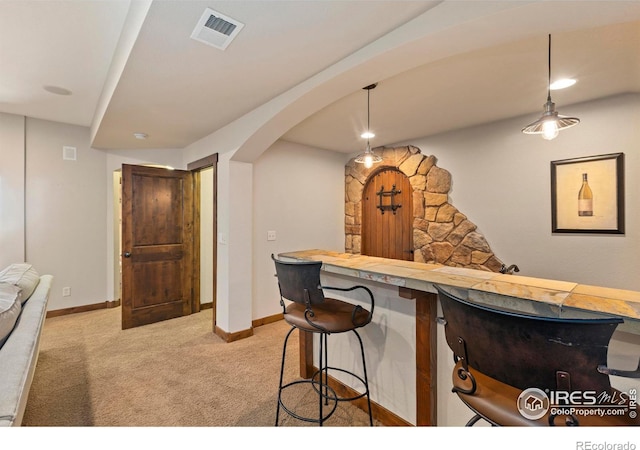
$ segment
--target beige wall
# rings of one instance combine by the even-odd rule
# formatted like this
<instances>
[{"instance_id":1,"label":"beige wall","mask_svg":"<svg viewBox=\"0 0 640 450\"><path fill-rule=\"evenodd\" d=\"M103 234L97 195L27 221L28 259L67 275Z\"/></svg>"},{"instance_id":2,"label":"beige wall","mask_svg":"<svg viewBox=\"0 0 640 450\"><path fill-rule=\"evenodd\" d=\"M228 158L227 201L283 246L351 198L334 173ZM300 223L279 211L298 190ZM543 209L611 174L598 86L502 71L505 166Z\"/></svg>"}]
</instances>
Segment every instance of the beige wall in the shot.
<instances>
[{"instance_id":1,"label":"beige wall","mask_svg":"<svg viewBox=\"0 0 640 450\"><path fill-rule=\"evenodd\" d=\"M554 279L640 291L640 279L637 275L640 236L637 231L640 224L640 178L638 174L640 163L640 94L619 96L577 105L556 105L560 113L579 117L582 123L561 133L555 140L546 141L538 136L525 135L519 130L536 117L522 117L407 142L420 148L423 154L434 154L438 160L438 165L452 173L451 202L472 221L484 235L498 258L506 264L517 264L521 270L520 275ZM626 234L621 235L551 233L550 161L619 152L625 153Z\"/></svg>"},{"instance_id":2,"label":"beige wall","mask_svg":"<svg viewBox=\"0 0 640 450\"><path fill-rule=\"evenodd\" d=\"M24 117L4 113L0 113L0 269L5 267L12 262L23 261L25 257L24 249L24 165L25 151L24 130Z\"/></svg>"},{"instance_id":3,"label":"beige wall","mask_svg":"<svg viewBox=\"0 0 640 450\"><path fill-rule=\"evenodd\" d=\"M55 310L99 303L118 299L114 289L114 234L113 174L123 163L136 164L154 163L178 166L181 162L181 155L174 150L135 150L107 152L90 148L90 128L0 113L0 269L13 262L29 261L41 273L53 274L54 278L48 310ZM76 147L77 159L73 161L63 160L63 146ZM62 296L62 287L71 287L71 296Z\"/></svg>"},{"instance_id":4,"label":"beige wall","mask_svg":"<svg viewBox=\"0 0 640 450\"><path fill-rule=\"evenodd\" d=\"M640 128L640 95L627 95L559 109L582 118L582 123L550 142L520 133L519 129L530 117L518 118L404 143L418 146L424 154L435 154L439 165L453 173L452 200L478 226L498 256L508 264L517 263L523 275L640 290L640 282L635 274L640 237L637 233L640 213L634 206L639 203L640 187L635 171L640 165ZM27 249L26 257L40 270L55 275L50 310L115 300L114 275L113 174L123 163L185 165L184 154L177 150L126 150L105 152L89 148L89 129L0 113L0 234L2 266L24 257L22 247ZM238 215L238 222L222 223L219 232L230 233L250 248L244 256L249 262L249 270L239 270L251 293L250 305L243 304L235 325L228 321L229 331L244 329L247 321L277 313L276 292L269 254L312 247L341 250L344 244L343 213L343 168L349 156L279 141L252 164L253 170L234 170L250 180L233 184L236 197L250 200L249 214ZM550 221L550 161L612 152L625 152L627 233L621 236L587 235L552 235ZM223 188L219 193L229 209L229 166L223 155L219 167ZM76 146L78 161L62 161L63 145ZM222 279L218 289L244 289L242 278L234 279L232 284ZM253 185L251 195L239 194L243 185ZM265 240L269 229L278 232L276 241ZM71 287L71 297L61 297L64 286ZM238 254L236 246L226 246L227 253ZM26 198L26 226L20 215L25 215L22 198ZM248 227L248 235L235 235ZM220 267L221 279L227 269ZM226 249L218 244L220 254Z\"/></svg>"},{"instance_id":5,"label":"beige wall","mask_svg":"<svg viewBox=\"0 0 640 450\"><path fill-rule=\"evenodd\" d=\"M254 211L253 232L253 320L281 312L277 287L274 276L275 270L270 254L311 248L344 251L344 168L348 155L298 145L279 140L272 146L254 163L253 184L253 207ZM276 241L267 240L267 231L276 231Z\"/></svg>"},{"instance_id":6,"label":"beige wall","mask_svg":"<svg viewBox=\"0 0 640 450\"><path fill-rule=\"evenodd\" d=\"M26 256L39 272L54 274L49 309L66 308L105 301L106 248L105 244L106 218L105 198L107 185L103 181L105 154L89 147L89 128L35 119L26 118ZM63 146L76 147L76 161L63 160ZM62 297L62 287L71 287L71 296Z\"/></svg>"},{"instance_id":7,"label":"beige wall","mask_svg":"<svg viewBox=\"0 0 640 450\"><path fill-rule=\"evenodd\" d=\"M451 199L461 211L476 223L498 257L508 264L519 264L521 275L571 281L640 291L640 279L636 276L640 238L636 230L640 221L640 212L633 206L640 203L640 180L634 174L640 164L640 95L625 95L579 105L563 106L559 112L579 116L583 122L573 129L564 131L553 141L522 134L520 130L530 117L516 118L430 137L415 139L397 145L415 145L426 155L436 155L439 166L451 172L453 180ZM342 222L343 183L344 169L348 156L278 140L254 163L253 294L253 319L278 312L274 299L278 295L269 258L270 253L316 248L344 251L344 228ZM615 152L625 152L626 235L551 234L550 178L550 161ZM277 241L267 241L266 234L270 229L277 232Z\"/></svg>"}]
</instances>

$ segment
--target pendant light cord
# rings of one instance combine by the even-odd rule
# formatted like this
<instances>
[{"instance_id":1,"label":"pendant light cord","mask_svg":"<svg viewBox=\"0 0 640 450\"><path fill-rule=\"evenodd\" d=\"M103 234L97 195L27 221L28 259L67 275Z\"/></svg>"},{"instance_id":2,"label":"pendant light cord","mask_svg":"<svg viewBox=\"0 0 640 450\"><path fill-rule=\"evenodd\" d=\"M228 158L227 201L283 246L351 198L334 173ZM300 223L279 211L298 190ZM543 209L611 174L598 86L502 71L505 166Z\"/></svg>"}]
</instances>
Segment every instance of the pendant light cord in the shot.
<instances>
[{"instance_id":1,"label":"pendant light cord","mask_svg":"<svg viewBox=\"0 0 640 450\"><path fill-rule=\"evenodd\" d=\"M524 127L521 131L526 134L542 134L545 139L551 140L557 135L557 131L565 129L576 125L580 123L580 119L576 117L560 116L555 109L555 105L551 99L551 33L548 36L548 90L547 101L544 106L544 110L542 116L537 120ZM555 133L550 133L550 128L556 128ZM553 127L550 126L553 121Z\"/></svg>"},{"instance_id":2,"label":"pendant light cord","mask_svg":"<svg viewBox=\"0 0 640 450\"><path fill-rule=\"evenodd\" d=\"M370 93L371 89L367 89L367 133L370 134ZM367 148L370 148L369 137L367 137Z\"/></svg>"},{"instance_id":3,"label":"pendant light cord","mask_svg":"<svg viewBox=\"0 0 640 450\"><path fill-rule=\"evenodd\" d=\"M548 96L547 101L550 102L551 100L550 90L551 78L551 34L549 34L548 37Z\"/></svg>"},{"instance_id":4,"label":"pendant light cord","mask_svg":"<svg viewBox=\"0 0 640 450\"><path fill-rule=\"evenodd\" d=\"M367 148L365 152L366 153L370 153L370 137L371 133L370 128L370 93L371 89L374 89L377 85L377 83L374 83L362 88L367 90L367 128L366 132L367 136Z\"/></svg>"}]
</instances>

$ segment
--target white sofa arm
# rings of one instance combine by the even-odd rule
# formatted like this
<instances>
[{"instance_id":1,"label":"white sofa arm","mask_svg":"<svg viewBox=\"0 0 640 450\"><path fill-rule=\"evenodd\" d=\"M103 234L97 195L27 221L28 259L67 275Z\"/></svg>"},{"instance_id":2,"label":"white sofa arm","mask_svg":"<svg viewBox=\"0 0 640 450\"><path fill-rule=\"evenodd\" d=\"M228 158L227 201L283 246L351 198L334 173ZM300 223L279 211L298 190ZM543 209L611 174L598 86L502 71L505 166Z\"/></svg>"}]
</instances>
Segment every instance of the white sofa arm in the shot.
<instances>
[{"instance_id":1,"label":"white sofa arm","mask_svg":"<svg viewBox=\"0 0 640 450\"><path fill-rule=\"evenodd\" d=\"M21 314L15 327L4 344L0 349L0 426L21 426L28 396L37 363L42 329L46 313L50 290L53 279L52 275L42 275L36 289L23 306Z\"/></svg>"}]
</instances>

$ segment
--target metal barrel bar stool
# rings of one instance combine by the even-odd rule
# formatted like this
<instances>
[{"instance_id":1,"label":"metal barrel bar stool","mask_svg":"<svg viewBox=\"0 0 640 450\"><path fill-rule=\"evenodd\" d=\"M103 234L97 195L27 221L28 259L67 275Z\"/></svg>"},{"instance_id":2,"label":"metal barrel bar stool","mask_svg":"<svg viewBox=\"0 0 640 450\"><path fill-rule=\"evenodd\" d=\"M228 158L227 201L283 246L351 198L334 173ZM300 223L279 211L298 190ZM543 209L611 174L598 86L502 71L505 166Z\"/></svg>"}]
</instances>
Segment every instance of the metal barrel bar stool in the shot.
<instances>
[{"instance_id":1,"label":"metal barrel bar stool","mask_svg":"<svg viewBox=\"0 0 640 450\"><path fill-rule=\"evenodd\" d=\"M271 255L275 265L280 293L280 303L283 309L284 320L292 326L285 338L283 346L275 426L278 426L281 409L293 417L303 421L316 423L320 426L333 415L339 402L357 400L366 396L370 426L373 426L370 396L363 341L357 330L371 322L375 305L373 294L367 287L359 285L345 288L322 286L320 278L322 263L313 261L284 261ZM302 332L311 332L319 335L319 368L310 379L299 379L284 384L284 373L287 343L292 333L296 329ZM357 338L362 361L363 373L358 375L352 371L328 365L328 335L353 332ZM285 389L301 384L310 384L318 395L318 417L298 414L293 408L286 406L281 395ZM354 377L364 386L364 391L350 397L340 397L328 383L331 371L338 371ZM341 300L324 296L324 290L345 291L363 290L370 304L369 309Z\"/></svg>"},{"instance_id":2,"label":"metal barrel bar stool","mask_svg":"<svg viewBox=\"0 0 640 450\"><path fill-rule=\"evenodd\" d=\"M620 392L611 386L609 374L639 378L640 371L616 371L607 367L608 346L615 329L623 320L618 317L572 318L566 317L548 317L501 309L461 298L436 285L443 315L438 321L444 325L447 344L453 352L455 366L452 375L452 390L474 414L466 426L471 426L483 419L493 426L591 426L640 425L631 393ZM597 408L610 411L602 415L590 413Z\"/></svg>"}]
</instances>

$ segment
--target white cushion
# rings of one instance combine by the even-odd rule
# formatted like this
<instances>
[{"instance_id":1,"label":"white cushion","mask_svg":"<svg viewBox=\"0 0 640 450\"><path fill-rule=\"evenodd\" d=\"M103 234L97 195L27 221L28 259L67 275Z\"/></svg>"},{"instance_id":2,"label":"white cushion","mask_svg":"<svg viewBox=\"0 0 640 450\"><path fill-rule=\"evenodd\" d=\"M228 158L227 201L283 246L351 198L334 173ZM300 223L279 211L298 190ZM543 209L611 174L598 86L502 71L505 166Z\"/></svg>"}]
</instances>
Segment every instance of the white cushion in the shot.
<instances>
[{"instance_id":1,"label":"white cushion","mask_svg":"<svg viewBox=\"0 0 640 450\"><path fill-rule=\"evenodd\" d=\"M4 344L15 325L21 312L20 289L19 287L6 283L0 283L0 348Z\"/></svg>"},{"instance_id":2,"label":"white cushion","mask_svg":"<svg viewBox=\"0 0 640 450\"><path fill-rule=\"evenodd\" d=\"M31 295L37 286L40 280L40 276L30 263L15 263L0 271L0 283L8 283L17 286L21 289L21 302L24 303Z\"/></svg>"}]
</instances>

